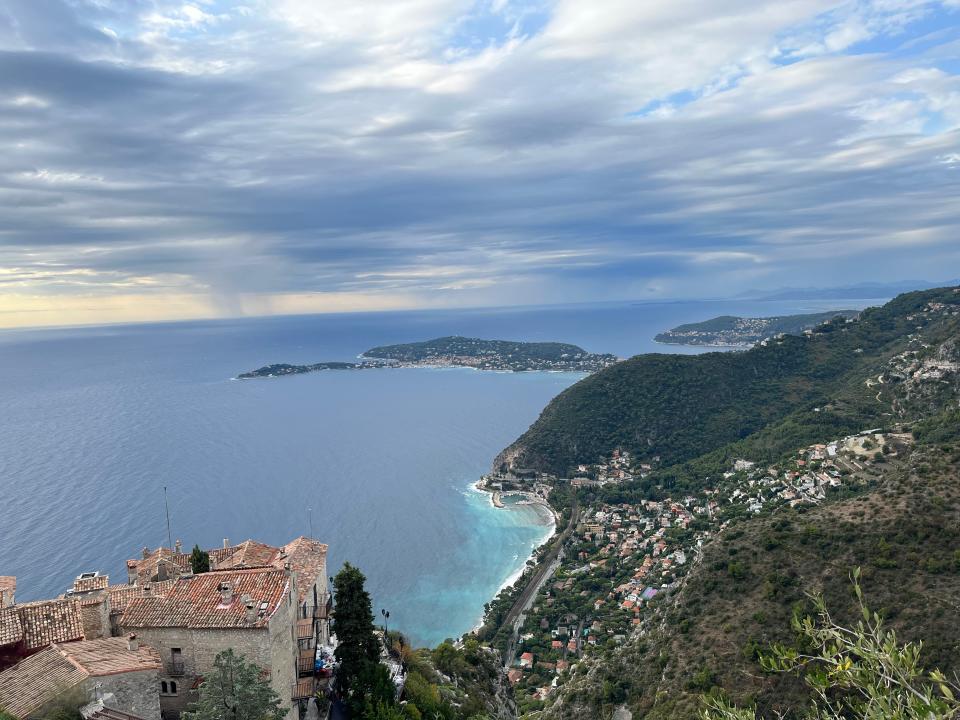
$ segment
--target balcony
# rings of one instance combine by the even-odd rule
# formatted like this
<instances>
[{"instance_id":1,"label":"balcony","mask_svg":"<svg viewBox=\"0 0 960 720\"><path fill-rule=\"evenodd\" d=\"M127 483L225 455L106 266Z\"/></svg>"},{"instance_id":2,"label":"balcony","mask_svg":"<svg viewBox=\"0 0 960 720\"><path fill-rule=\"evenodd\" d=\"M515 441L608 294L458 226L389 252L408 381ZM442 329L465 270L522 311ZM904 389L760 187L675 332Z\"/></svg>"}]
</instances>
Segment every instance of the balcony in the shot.
<instances>
[{"instance_id":1,"label":"balcony","mask_svg":"<svg viewBox=\"0 0 960 720\"><path fill-rule=\"evenodd\" d=\"M302 700L312 698L316 693L316 685L313 678L302 678L292 685L292 700Z\"/></svg>"},{"instance_id":2,"label":"balcony","mask_svg":"<svg viewBox=\"0 0 960 720\"><path fill-rule=\"evenodd\" d=\"M301 619L310 618L321 620L329 619L332 608L332 597L328 594L323 594L318 600L318 604L314 605L309 604L301 606L299 614Z\"/></svg>"},{"instance_id":3,"label":"balcony","mask_svg":"<svg viewBox=\"0 0 960 720\"><path fill-rule=\"evenodd\" d=\"M315 620L311 617L308 618L298 619L296 623L296 636L298 640L304 640L316 637Z\"/></svg>"},{"instance_id":4,"label":"balcony","mask_svg":"<svg viewBox=\"0 0 960 720\"><path fill-rule=\"evenodd\" d=\"M315 671L315 661L316 651L313 647L306 649L301 649L298 654L297 661L297 666L298 674L303 675L313 675Z\"/></svg>"},{"instance_id":5,"label":"balcony","mask_svg":"<svg viewBox=\"0 0 960 720\"><path fill-rule=\"evenodd\" d=\"M185 673L184 663L183 660L171 660L166 663L166 674L171 677L182 677Z\"/></svg>"}]
</instances>

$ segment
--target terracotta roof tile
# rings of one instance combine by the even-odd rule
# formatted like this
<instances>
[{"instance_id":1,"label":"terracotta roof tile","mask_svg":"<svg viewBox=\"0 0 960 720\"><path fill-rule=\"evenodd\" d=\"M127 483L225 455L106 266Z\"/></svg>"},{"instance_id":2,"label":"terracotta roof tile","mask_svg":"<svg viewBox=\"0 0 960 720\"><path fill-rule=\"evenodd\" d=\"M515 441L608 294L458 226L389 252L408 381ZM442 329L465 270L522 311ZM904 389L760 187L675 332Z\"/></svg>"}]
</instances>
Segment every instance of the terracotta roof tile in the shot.
<instances>
[{"instance_id":1,"label":"terracotta roof tile","mask_svg":"<svg viewBox=\"0 0 960 720\"><path fill-rule=\"evenodd\" d=\"M284 600L289 588L289 581L285 571L273 569L247 569L243 570L214 571L178 580L165 597L150 596L131 599L119 622L122 628L154 627L193 627L197 628L232 627L240 628L265 626ZM228 605L222 604L221 583L231 583L234 598ZM251 620L247 620L247 611L242 598L248 594L255 604L256 614Z\"/></svg>"},{"instance_id":2,"label":"terracotta roof tile","mask_svg":"<svg viewBox=\"0 0 960 720\"><path fill-rule=\"evenodd\" d=\"M227 546L229 547L217 548L208 551L208 552L212 566L222 562L239 550L239 546Z\"/></svg>"},{"instance_id":3,"label":"terracotta roof tile","mask_svg":"<svg viewBox=\"0 0 960 720\"><path fill-rule=\"evenodd\" d=\"M73 586L72 591L76 593L88 592L98 590L106 589L109 583L109 578L105 575L97 575L92 577L87 577L81 576L75 579Z\"/></svg>"},{"instance_id":4,"label":"terracotta roof tile","mask_svg":"<svg viewBox=\"0 0 960 720\"><path fill-rule=\"evenodd\" d=\"M29 657L0 674L0 706L16 717L25 717L34 713L60 693L75 686L88 678L146 670L159 670L161 666L159 655L151 648L144 646L135 651L128 650L125 638L108 638L99 640L83 641L52 645Z\"/></svg>"},{"instance_id":5,"label":"terracotta roof tile","mask_svg":"<svg viewBox=\"0 0 960 720\"><path fill-rule=\"evenodd\" d=\"M239 545L234 552L217 564L215 569L220 570L245 567L247 568L271 566L275 561L281 549L252 540L248 540Z\"/></svg>"},{"instance_id":6,"label":"terracotta roof tile","mask_svg":"<svg viewBox=\"0 0 960 720\"><path fill-rule=\"evenodd\" d=\"M121 673L155 669L159 670L162 666L159 653L151 647L141 644L137 650L129 650L126 638L105 638L101 639L54 645L61 653L92 676L96 677Z\"/></svg>"},{"instance_id":7,"label":"terracotta roof tile","mask_svg":"<svg viewBox=\"0 0 960 720\"><path fill-rule=\"evenodd\" d=\"M36 712L55 695L75 686L89 676L86 672L72 663L52 646L29 657L0 674L0 705L9 713L16 717L23 718Z\"/></svg>"},{"instance_id":8,"label":"terracotta roof tile","mask_svg":"<svg viewBox=\"0 0 960 720\"><path fill-rule=\"evenodd\" d=\"M291 569L296 573L299 601L304 603L313 584L318 578L326 578L326 557L328 546L315 540L301 536L283 547L283 552L276 560L277 567L283 568L283 563L288 562Z\"/></svg>"},{"instance_id":9,"label":"terracotta roof tile","mask_svg":"<svg viewBox=\"0 0 960 720\"><path fill-rule=\"evenodd\" d=\"M132 599L151 595L161 597L165 597L177 582L176 578L171 580L160 581L138 585L114 585L107 588L110 600L111 613L122 612Z\"/></svg>"},{"instance_id":10,"label":"terracotta roof tile","mask_svg":"<svg viewBox=\"0 0 960 720\"><path fill-rule=\"evenodd\" d=\"M13 607L0 609L0 645L6 645L18 642L23 638L23 629L17 609Z\"/></svg>"},{"instance_id":11,"label":"terracotta roof tile","mask_svg":"<svg viewBox=\"0 0 960 720\"><path fill-rule=\"evenodd\" d=\"M27 648L40 648L54 642L63 642L82 639L84 636L81 616L79 608L75 600L52 600L16 605L23 628L24 642Z\"/></svg>"},{"instance_id":12,"label":"terracotta roof tile","mask_svg":"<svg viewBox=\"0 0 960 720\"><path fill-rule=\"evenodd\" d=\"M131 569L136 568L137 584L143 584L151 581L155 578L166 579L176 578L183 574L192 571L189 554L179 553L164 547L160 547L149 553L146 558L135 560L127 560L127 566Z\"/></svg>"}]
</instances>

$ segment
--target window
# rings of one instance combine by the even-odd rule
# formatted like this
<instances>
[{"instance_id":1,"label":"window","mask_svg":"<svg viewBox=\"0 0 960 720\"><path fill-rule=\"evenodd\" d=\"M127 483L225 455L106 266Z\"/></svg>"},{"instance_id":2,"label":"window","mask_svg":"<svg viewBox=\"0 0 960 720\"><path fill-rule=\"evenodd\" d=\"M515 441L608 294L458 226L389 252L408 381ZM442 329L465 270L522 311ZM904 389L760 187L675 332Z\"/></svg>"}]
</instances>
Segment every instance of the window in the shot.
<instances>
[{"instance_id":1,"label":"window","mask_svg":"<svg viewBox=\"0 0 960 720\"><path fill-rule=\"evenodd\" d=\"M176 681L170 681L170 692L173 696L177 694L177 685Z\"/></svg>"},{"instance_id":2,"label":"window","mask_svg":"<svg viewBox=\"0 0 960 720\"><path fill-rule=\"evenodd\" d=\"M177 682L173 680L162 680L160 683L160 695L168 696L178 694L178 689Z\"/></svg>"},{"instance_id":3,"label":"window","mask_svg":"<svg viewBox=\"0 0 960 720\"><path fill-rule=\"evenodd\" d=\"M166 681L161 681L160 685L161 685L160 693L165 695L168 694L168 685Z\"/></svg>"}]
</instances>

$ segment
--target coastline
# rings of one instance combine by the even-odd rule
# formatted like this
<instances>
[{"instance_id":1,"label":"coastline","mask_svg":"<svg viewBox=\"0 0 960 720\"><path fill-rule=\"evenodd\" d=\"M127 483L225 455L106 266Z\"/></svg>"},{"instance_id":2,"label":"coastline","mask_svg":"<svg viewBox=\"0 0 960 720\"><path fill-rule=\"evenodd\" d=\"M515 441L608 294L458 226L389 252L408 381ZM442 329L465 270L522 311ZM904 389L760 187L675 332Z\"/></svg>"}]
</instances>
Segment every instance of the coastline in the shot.
<instances>
[{"instance_id":1,"label":"coastline","mask_svg":"<svg viewBox=\"0 0 960 720\"><path fill-rule=\"evenodd\" d=\"M525 507L534 506L535 512L545 518L549 518L549 522L545 524L546 532L531 548L529 555L525 558L522 564L503 581L490 598L495 598L505 589L514 585L523 575L527 568L528 561L537 559L537 551L554 538L557 533L558 513L548 502L541 497L533 494L520 491L510 491L506 493L488 488L486 484L486 475L479 480L470 484L470 488L475 491L490 495L491 506L499 510L510 510L514 507ZM482 627L485 613L481 612L480 616L476 624L468 631L463 634L461 638L474 633ZM525 496L523 502L506 504L501 501L503 496Z\"/></svg>"},{"instance_id":2,"label":"coastline","mask_svg":"<svg viewBox=\"0 0 960 720\"><path fill-rule=\"evenodd\" d=\"M742 343L734 344L712 343L686 343L662 341L654 339L653 342L658 345L668 346L691 347L702 347L724 349L733 349L731 350L741 349L745 350L753 347L757 343Z\"/></svg>"}]
</instances>

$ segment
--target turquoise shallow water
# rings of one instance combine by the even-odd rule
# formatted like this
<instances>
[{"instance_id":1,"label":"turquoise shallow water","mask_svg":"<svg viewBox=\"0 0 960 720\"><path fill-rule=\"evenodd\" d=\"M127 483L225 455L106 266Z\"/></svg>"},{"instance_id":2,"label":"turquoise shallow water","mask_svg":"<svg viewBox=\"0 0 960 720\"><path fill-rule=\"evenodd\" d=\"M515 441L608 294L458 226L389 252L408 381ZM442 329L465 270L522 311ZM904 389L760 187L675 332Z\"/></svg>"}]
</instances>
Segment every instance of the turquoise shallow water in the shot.
<instances>
[{"instance_id":1,"label":"turquoise shallow water","mask_svg":"<svg viewBox=\"0 0 960 720\"><path fill-rule=\"evenodd\" d=\"M622 355L660 349L650 338L662 328L719 314L779 314L817 309L823 305L666 303L541 309L316 316L0 333L0 502L0 575L17 575L19 600L59 595L82 571L101 570L122 582L125 559L166 541L162 487L168 487L173 535L187 545L218 546L224 538L281 543L308 531L330 545L330 571L349 559L366 573L376 607L391 610L391 627L402 628L419 644L433 644L471 629L479 619L483 605L518 568L549 529L533 507L499 510L470 486L488 469L495 455L531 424L550 399L581 376L563 373L485 373L462 369L325 372L271 380L235 381L235 374L269 363L350 359L371 346L456 334L525 340L560 340Z\"/></svg>"}]
</instances>

